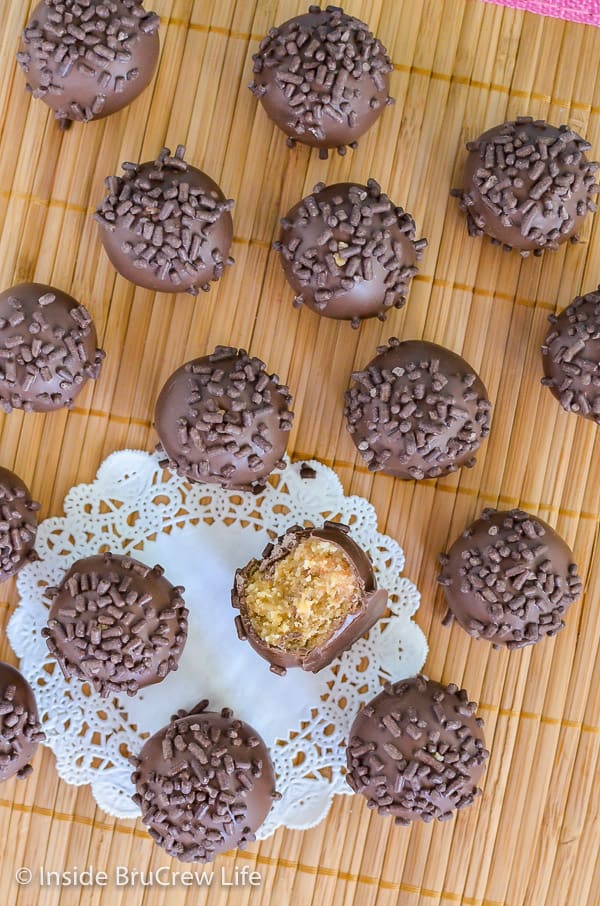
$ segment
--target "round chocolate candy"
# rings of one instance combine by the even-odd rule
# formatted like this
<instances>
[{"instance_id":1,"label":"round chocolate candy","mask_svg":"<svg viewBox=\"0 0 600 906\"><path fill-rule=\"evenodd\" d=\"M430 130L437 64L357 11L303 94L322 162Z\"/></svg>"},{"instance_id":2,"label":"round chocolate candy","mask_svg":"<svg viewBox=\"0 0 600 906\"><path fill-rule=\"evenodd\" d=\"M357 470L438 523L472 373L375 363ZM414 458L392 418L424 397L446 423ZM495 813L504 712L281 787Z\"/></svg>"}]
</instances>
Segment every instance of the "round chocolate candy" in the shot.
<instances>
[{"instance_id":1,"label":"round chocolate candy","mask_svg":"<svg viewBox=\"0 0 600 906\"><path fill-rule=\"evenodd\" d=\"M23 32L21 46L17 59L26 76L28 89L34 98L40 98L53 110L62 127L67 128L73 120L85 122L107 116L127 106L144 90L151 80L157 64L159 51L158 31L160 20L156 13L146 11L139 0L42 0L34 9Z\"/></svg>"},{"instance_id":2,"label":"round chocolate candy","mask_svg":"<svg viewBox=\"0 0 600 906\"><path fill-rule=\"evenodd\" d=\"M564 627L563 614L581 594L582 582L578 575L572 552L562 538L543 520L520 509L505 511L485 509L479 519L472 523L453 544L447 554L439 555L443 570L437 580L444 588L448 609L444 622L448 625L454 618L474 639L487 639L496 647L502 644L511 650L536 643L546 635L553 636Z\"/></svg>"},{"instance_id":3,"label":"round chocolate candy","mask_svg":"<svg viewBox=\"0 0 600 906\"><path fill-rule=\"evenodd\" d=\"M207 175L184 161L185 147L180 145L172 157L169 148L163 148L156 161L137 164L123 163L124 176L109 176L104 182L109 194L101 203L94 216L100 227L100 237L110 261L118 272L133 283L156 292L176 293L185 291L194 295L210 289L210 282L219 280L226 266L234 263L229 254L233 236L233 225L230 212L235 202L226 198L218 185Z\"/></svg>"},{"instance_id":4,"label":"round chocolate candy","mask_svg":"<svg viewBox=\"0 0 600 906\"><path fill-rule=\"evenodd\" d=\"M326 521L322 528L294 526L265 548L260 559L254 559L236 571L231 604L240 611L235 621L240 639L247 639L254 650L269 662L274 673L285 674L287 667L297 667L316 673L339 656L372 627L386 609L387 591L378 589L370 557L350 536L348 526Z\"/></svg>"},{"instance_id":5,"label":"round chocolate candy","mask_svg":"<svg viewBox=\"0 0 600 906\"><path fill-rule=\"evenodd\" d=\"M576 298L560 315L549 315L552 327L542 347L542 357L545 376L541 383L548 387L566 411L575 413L600 423L600 286L598 290Z\"/></svg>"},{"instance_id":6,"label":"round chocolate candy","mask_svg":"<svg viewBox=\"0 0 600 906\"><path fill-rule=\"evenodd\" d=\"M168 582L161 566L150 567L129 557L106 553L77 561L66 574L59 586L46 588L46 596L51 605L47 627L42 632L49 649L59 663L67 679L74 675L82 681L88 681L104 698L114 691L135 695L141 688L160 682L169 672L177 669L179 659L187 638L187 610L181 595L184 589Z\"/></svg>"},{"instance_id":7,"label":"round chocolate candy","mask_svg":"<svg viewBox=\"0 0 600 906\"><path fill-rule=\"evenodd\" d=\"M389 95L389 75L393 68L385 48L362 21L346 14L341 7L329 6L325 9L312 5L306 14L299 15L270 30L254 56L254 79L249 88L260 100L269 117L288 137L288 146L293 147L297 141L320 149L320 157L327 158L329 149L336 148L340 154L345 154L347 144L354 149L358 139L374 124L386 105L393 102Z\"/></svg>"},{"instance_id":8,"label":"round chocolate candy","mask_svg":"<svg viewBox=\"0 0 600 906\"><path fill-rule=\"evenodd\" d=\"M417 264L427 243L426 239L415 240L416 227L412 216L393 204L374 179L369 179L366 186L354 183L341 183L326 187L323 183L316 184L312 193L292 208L283 219L280 239L274 246L280 253L286 278L297 294L294 300L296 307L304 303L314 311L327 317L350 320L353 327L358 327L361 319L377 316L383 321L391 307L401 308L405 303L410 281L418 271Z\"/></svg>"},{"instance_id":9,"label":"round chocolate candy","mask_svg":"<svg viewBox=\"0 0 600 906\"><path fill-rule=\"evenodd\" d=\"M130 759L135 768L132 778L137 791L133 798L154 841L170 855L182 861L210 862L217 854L235 848L242 848L255 839L255 833L264 821L275 798L281 798L275 791L275 776L268 749L256 731L243 721L235 719L232 710L225 708L219 713L206 710L208 703L205 699L189 712L181 711L172 717L170 723L155 734L146 742L138 756Z\"/></svg>"},{"instance_id":10,"label":"round chocolate candy","mask_svg":"<svg viewBox=\"0 0 600 906\"><path fill-rule=\"evenodd\" d=\"M350 730L347 750L348 782L352 789L366 797L370 808L376 809L380 815L393 817L396 824L407 826L413 821L451 820L456 811L471 805L481 792L477 785L483 773L489 753L484 747L483 720L476 715L476 704L470 701L467 693L454 684L444 685L420 675L388 685L359 712Z\"/></svg>"},{"instance_id":11,"label":"round chocolate candy","mask_svg":"<svg viewBox=\"0 0 600 906\"><path fill-rule=\"evenodd\" d=\"M7 663L0 663L0 783L16 775L20 779L27 778L33 769L29 762L35 754L39 742L45 738L38 719L38 712L32 688L19 671Z\"/></svg>"},{"instance_id":12,"label":"round chocolate candy","mask_svg":"<svg viewBox=\"0 0 600 906\"><path fill-rule=\"evenodd\" d=\"M265 488L265 480L274 469L284 467L283 458L293 417L289 407L291 399L287 386L279 383L277 375L267 373L265 364L242 349L218 345L212 354L192 360L175 371L163 386L156 405L155 424L160 441L158 452L165 455L160 464L193 481L212 482L227 488L258 492Z\"/></svg>"},{"instance_id":13,"label":"round chocolate candy","mask_svg":"<svg viewBox=\"0 0 600 906\"><path fill-rule=\"evenodd\" d=\"M40 412L70 407L88 379L98 378L105 353L98 348L95 326L87 309L68 294L51 286L35 283L22 283L0 293L0 405L5 412L11 412L13 408Z\"/></svg>"},{"instance_id":14,"label":"round chocolate candy","mask_svg":"<svg viewBox=\"0 0 600 906\"><path fill-rule=\"evenodd\" d=\"M378 347L376 356L364 369L351 375L356 383L345 393L345 411L347 427L358 450L371 471L379 471L405 479L437 478L463 467L472 467L475 463L475 453L489 432L491 406L485 387L477 374L463 358L442 346L420 340L402 341L391 337L387 346Z\"/></svg>"},{"instance_id":15,"label":"round chocolate candy","mask_svg":"<svg viewBox=\"0 0 600 906\"><path fill-rule=\"evenodd\" d=\"M595 211L596 207L593 197L600 189L595 180L595 174L600 164L588 161L585 152L592 148L589 143L566 125L557 127L531 117L520 117L485 131L477 140L466 143L469 152L464 175L465 188L453 190L467 216L469 233L473 236L487 235L506 250L517 249L524 258L531 253L541 255L544 249L555 249L565 240L578 241L578 233L588 210Z\"/></svg>"},{"instance_id":16,"label":"round chocolate candy","mask_svg":"<svg viewBox=\"0 0 600 906\"><path fill-rule=\"evenodd\" d=\"M3 582L18 572L25 563L37 558L34 547L37 530L37 519L36 512L40 509L40 504L32 500L29 490L23 481L14 472L0 466L0 582Z\"/></svg>"}]
</instances>

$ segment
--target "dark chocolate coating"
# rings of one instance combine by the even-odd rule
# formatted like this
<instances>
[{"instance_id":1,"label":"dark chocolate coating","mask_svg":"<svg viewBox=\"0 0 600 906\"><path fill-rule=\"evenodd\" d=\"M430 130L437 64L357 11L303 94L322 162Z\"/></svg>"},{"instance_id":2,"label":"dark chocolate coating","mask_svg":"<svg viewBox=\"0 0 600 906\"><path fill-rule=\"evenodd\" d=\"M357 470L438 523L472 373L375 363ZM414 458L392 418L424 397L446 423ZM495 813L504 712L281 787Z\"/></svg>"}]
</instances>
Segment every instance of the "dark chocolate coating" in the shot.
<instances>
[{"instance_id":1,"label":"dark chocolate coating","mask_svg":"<svg viewBox=\"0 0 600 906\"><path fill-rule=\"evenodd\" d=\"M24 564L36 558L34 547L37 530L37 519L36 512L40 509L40 504L32 500L29 490L23 481L14 472L0 466L0 582L3 582L19 571Z\"/></svg>"},{"instance_id":2,"label":"dark chocolate coating","mask_svg":"<svg viewBox=\"0 0 600 906\"><path fill-rule=\"evenodd\" d=\"M427 243L425 239L415 241L416 227L412 216L393 204L374 179L370 179L367 184L341 183L326 187L322 182L314 186L313 193L294 206L283 219L280 240L274 246L281 254L281 262L288 281L297 294L294 300L296 307L304 303L312 310L326 317L351 320L353 327L358 327L361 319L376 316L385 321L386 313L392 307L401 308L405 303L410 281L418 271L417 264Z\"/></svg>"},{"instance_id":3,"label":"dark chocolate coating","mask_svg":"<svg viewBox=\"0 0 600 906\"><path fill-rule=\"evenodd\" d=\"M0 405L7 414L14 408L42 412L71 406L87 380L98 378L105 353L98 348L95 326L87 309L68 294L48 285L35 283L23 283L9 288L0 294Z\"/></svg>"},{"instance_id":4,"label":"dark chocolate coating","mask_svg":"<svg viewBox=\"0 0 600 906\"><path fill-rule=\"evenodd\" d=\"M158 31L160 20L156 13L146 11L139 0L43 0L34 9L23 32L18 61L26 76L28 89L34 98L41 98L54 112L63 125L69 125L72 120L85 122L110 115L132 102L146 87L152 79L158 59L159 49Z\"/></svg>"},{"instance_id":5,"label":"dark chocolate coating","mask_svg":"<svg viewBox=\"0 0 600 906\"><path fill-rule=\"evenodd\" d=\"M225 488L258 491L264 488L266 479L273 470L284 466L283 458L293 417L289 407L291 397L287 387L279 382L277 375L267 374L265 363L240 348L218 346L212 354L192 360L175 371L163 386L156 405L155 424L160 441L158 451L165 454L162 465L193 481L214 482Z\"/></svg>"},{"instance_id":6,"label":"dark chocolate coating","mask_svg":"<svg viewBox=\"0 0 600 906\"><path fill-rule=\"evenodd\" d=\"M233 607L240 610L236 625L240 639L247 640L256 652L270 663L272 672L281 675L286 673L287 668L298 667L306 671L316 673L353 645L360 637L364 635L385 612L388 594L386 590L378 588L371 561L368 555L350 536L348 527L339 523L325 522L321 528L304 528L300 526L293 526L263 550L261 559L254 558L236 572L231 597ZM306 651L294 651L270 645L259 636L248 614L245 593L245 586L248 578L258 568L264 570L283 558L303 540L310 537L315 537L331 543L340 548L348 559L355 572L362 594L361 606L356 612L348 614L343 621L334 627L330 636L317 646Z\"/></svg>"},{"instance_id":7,"label":"dark chocolate coating","mask_svg":"<svg viewBox=\"0 0 600 906\"><path fill-rule=\"evenodd\" d=\"M483 773L488 753L484 746L483 721L476 714L476 703L470 702L466 691L452 684L446 686L420 675L388 685L360 711L350 730L347 752L348 782L352 789L366 797L369 806L383 816L392 816L398 825L408 826L412 821L451 820L456 811L471 805L481 792L477 784Z\"/></svg>"},{"instance_id":8,"label":"dark chocolate coating","mask_svg":"<svg viewBox=\"0 0 600 906\"><path fill-rule=\"evenodd\" d=\"M565 240L578 241L578 232L588 210L596 211L593 195L600 190L595 181L595 173L600 165L587 159L585 152L591 148L590 144L566 125L558 127L530 117L520 117L485 131L476 141L467 143L468 155L464 176L464 189L453 190L467 216L469 232L471 236L489 235L494 243L503 245L506 250L518 249L524 257L530 254L540 255L544 249L555 249Z\"/></svg>"},{"instance_id":9,"label":"dark chocolate coating","mask_svg":"<svg viewBox=\"0 0 600 906\"><path fill-rule=\"evenodd\" d=\"M484 385L476 373L463 358L444 347L423 340L401 341L392 337L388 345L377 348L377 355L364 370L352 374L355 384L345 393L345 411L348 431L370 471L378 471L405 479L435 478L475 464L475 453L489 432L491 406Z\"/></svg>"},{"instance_id":10,"label":"dark chocolate coating","mask_svg":"<svg viewBox=\"0 0 600 906\"><path fill-rule=\"evenodd\" d=\"M137 792L133 799L142 811L142 818L155 842L170 855L182 861L210 862L217 854L252 842L256 831L264 821L275 797L275 776L268 749L256 731L243 721L234 719L231 709L224 709L219 713L205 710L209 702L203 701L188 713L181 711L172 717L171 722L147 740L137 758L130 759L136 768L132 776Z\"/></svg>"},{"instance_id":11,"label":"dark chocolate coating","mask_svg":"<svg viewBox=\"0 0 600 906\"><path fill-rule=\"evenodd\" d=\"M567 609L581 594L582 586L571 550L554 529L538 517L517 509L506 511L485 509L480 518L470 525L454 543L447 554L439 555L443 567L438 582L443 586L449 610L444 621L448 624L454 618L474 639L485 639L497 646L501 644L512 650L536 643L546 635L553 636L564 627L563 617Z\"/></svg>"},{"instance_id":12,"label":"dark chocolate coating","mask_svg":"<svg viewBox=\"0 0 600 906\"><path fill-rule=\"evenodd\" d=\"M226 199L218 185L206 174L184 161L185 147L180 145L172 158L168 147L162 150L156 161L139 164L123 163L124 177L111 176L104 180L108 193L93 216L100 226L100 237L109 258L118 272L133 283L156 292L176 293L185 291L197 296L199 289L209 291L211 281L219 280L226 266L234 263L229 256L233 235L233 225L230 211L234 203L232 199Z\"/></svg>"},{"instance_id":13,"label":"dark chocolate coating","mask_svg":"<svg viewBox=\"0 0 600 906\"><path fill-rule=\"evenodd\" d=\"M187 609L181 596L184 588L172 585L164 576L162 566L151 568L129 557L106 553L77 561L66 574L58 588L46 588L46 597L51 603L47 627L42 632L50 651L59 663L67 680L72 676L90 683L104 698L114 691L134 695L142 688L159 682L171 671L175 671L187 637Z\"/></svg>"},{"instance_id":14,"label":"dark chocolate coating","mask_svg":"<svg viewBox=\"0 0 600 906\"><path fill-rule=\"evenodd\" d=\"M598 290L576 298L560 315L549 315L552 326L541 349L544 372L543 384L548 387L566 411L575 413L600 424L600 286Z\"/></svg>"},{"instance_id":15,"label":"dark chocolate coating","mask_svg":"<svg viewBox=\"0 0 600 906\"><path fill-rule=\"evenodd\" d=\"M0 783L16 775L20 780L28 777L33 769L29 763L36 751L39 743L45 738L38 719L38 712L32 688L21 673L17 669L6 663L0 663Z\"/></svg>"},{"instance_id":16,"label":"dark chocolate coating","mask_svg":"<svg viewBox=\"0 0 600 906\"><path fill-rule=\"evenodd\" d=\"M389 75L393 68L385 48L363 22L344 13L341 7L329 6L324 10L317 6L310 6L308 13L297 16L270 30L254 56L254 79L249 88L259 98L270 119L288 135L288 145L293 146L296 141L321 149L321 157L327 157L327 148L337 148L342 155L346 145L355 147L358 139L377 119L386 105L392 103L389 93Z\"/></svg>"}]
</instances>

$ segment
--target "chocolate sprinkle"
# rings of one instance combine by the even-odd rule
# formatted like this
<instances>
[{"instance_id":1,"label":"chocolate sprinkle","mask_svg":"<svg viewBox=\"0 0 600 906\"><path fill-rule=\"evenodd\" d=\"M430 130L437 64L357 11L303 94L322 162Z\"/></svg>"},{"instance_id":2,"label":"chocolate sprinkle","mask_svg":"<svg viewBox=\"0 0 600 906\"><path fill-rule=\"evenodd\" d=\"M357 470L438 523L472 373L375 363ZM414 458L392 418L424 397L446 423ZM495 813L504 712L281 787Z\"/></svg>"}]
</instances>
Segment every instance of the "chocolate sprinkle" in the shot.
<instances>
[{"instance_id":1,"label":"chocolate sprinkle","mask_svg":"<svg viewBox=\"0 0 600 906\"><path fill-rule=\"evenodd\" d=\"M19 571L24 564L38 558L33 548L37 531L37 521L36 512L40 509L40 504L32 500L29 490L22 480L8 469L0 467L0 582L4 581Z\"/></svg>"},{"instance_id":2,"label":"chocolate sprinkle","mask_svg":"<svg viewBox=\"0 0 600 906\"><path fill-rule=\"evenodd\" d=\"M444 589L449 610L446 625L454 618L473 638L489 640L496 647L502 644L511 650L536 643L546 635L552 636L565 627L563 616L572 603L581 595L582 585L571 551L561 537L543 520L520 509L508 511L485 509L480 517L454 543L448 553L440 556L443 568L438 580Z\"/></svg>"},{"instance_id":3,"label":"chocolate sprinkle","mask_svg":"<svg viewBox=\"0 0 600 906\"><path fill-rule=\"evenodd\" d=\"M387 345L378 347L376 356L365 369L352 375L356 384L345 393L345 411L348 431L370 471L379 471L406 479L435 478L475 464L474 454L489 431L491 406L483 383L466 361L446 348L424 341L400 341L392 336Z\"/></svg>"},{"instance_id":4,"label":"chocolate sprinkle","mask_svg":"<svg viewBox=\"0 0 600 906\"><path fill-rule=\"evenodd\" d=\"M600 190L595 175L600 163L588 161L585 153L592 146L566 125L556 126L526 116L497 126L485 132L475 141L466 143L469 153L465 170L465 189L455 189L452 193L460 199L461 208L467 215L469 234L473 236L489 235L493 243L503 245L505 250L518 249L524 258L532 253L539 256L546 249L556 250L563 241L578 242L578 232L588 211L595 211L597 207L592 197Z\"/></svg>"},{"instance_id":5,"label":"chocolate sprinkle","mask_svg":"<svg viewBox=\"0 0 600 906\"><path fill-rule=\"evenodd\" d=\"M29 763L35 752L39 742L46 738L39 723L37 709L33 692L29 684L18 670L6 663L0 663L0 783L15 775L20 779L28 778L33 769Z\"/></svg>"},{"instance_id":6,"label":"chocolate sprinkle","mask_svg":"<svg viewBox=\"0 0 600 906\"><path fill-rule=\"evenodd\" d=\"M328 158L328 149L336 147L339 154L345 154L347 145L355 149L359 137L376 121L386 105L394 102L389 96L389 75L393 68L385 48L362 21L345 14L342 8L330 5L324 10L312 4L306 14L297 16L270 30L254 56L254 79L249 87L261 102L270 118L288 135L288 146L293 147L297 141L319 148L321 158Z\"/></svg>"}]
</instances>

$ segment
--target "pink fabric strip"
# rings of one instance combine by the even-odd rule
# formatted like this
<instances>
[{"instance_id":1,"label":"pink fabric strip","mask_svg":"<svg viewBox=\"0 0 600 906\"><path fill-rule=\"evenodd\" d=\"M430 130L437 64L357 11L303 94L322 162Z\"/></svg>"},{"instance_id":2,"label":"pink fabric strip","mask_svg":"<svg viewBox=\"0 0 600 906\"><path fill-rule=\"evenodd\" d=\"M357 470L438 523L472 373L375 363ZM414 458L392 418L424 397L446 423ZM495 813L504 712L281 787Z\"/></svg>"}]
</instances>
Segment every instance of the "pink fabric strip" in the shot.
<instances>
[{"instance_id":1,"label":"pink fabric strip","mask_svg":"<svg viewBox=\"0 0 600 906\"><path fill-rule=\"evenodd\" d=\"M592 25L600 26L600 0L485 0L488 2L528 11L537 14L559 18Z\"/></svg>"}]
</instances>

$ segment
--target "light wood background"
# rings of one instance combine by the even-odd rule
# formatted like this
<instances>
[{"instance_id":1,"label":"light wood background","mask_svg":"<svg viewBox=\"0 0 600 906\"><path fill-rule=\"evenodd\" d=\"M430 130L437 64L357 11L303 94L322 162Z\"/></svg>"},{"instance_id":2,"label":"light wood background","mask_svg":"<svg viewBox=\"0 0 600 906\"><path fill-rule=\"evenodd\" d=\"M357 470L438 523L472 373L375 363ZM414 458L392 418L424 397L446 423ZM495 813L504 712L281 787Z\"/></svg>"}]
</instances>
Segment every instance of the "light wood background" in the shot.
<instances>
[{"instance_id":1,"label":"light wood background","mask_svg":"<svg viewBox=\"0 0 600 906\"><path fill-rule=\"evenodd\" d=\"M565 413L541 385L540 347L550 313L600 281L599 218L587 222L582 244L526 261L470 238L449 188L459 183L466 139L507 118L523 113L568 123L587 136L600 157L600 31L467 0L347 0L346 9L366 20L387 45L394 63L391 92L396 99L354 153L324 162L303 146L291 153L247 88L255 44L271 25L307 8L302 0L152 0L161 17L161 60L155 81L128 111L63 135L42 103L30 101L14 57L30 2L2 0L0 40L0 287L31 279L54 283L89 305L108 356L99 382L85 390L72 412L1 416L0 463L17 470L42 504L41 516L59 514L65 493L75 483L91 480L105 455L124 446L151 449L156 439L151 424L155 396L169 373L182 362L223 342L247 346L289 382L295 397L296 419L289 452L335 465L347 491L367 496L377 507L381 528L398 539L407 553L406 571L423 592L418 621L430 639L429 675L463 684L481 704L491 755L481 802L450 824L399 829L368 812L362 799L337 799L326 822L308 833L281 831L263 844L220 858L216 868L250 865L263 875L259 889L193 888L62 889L17 888L13 874L20 865L58 871L91 865L112 875L117 864L145 871L169 863L138 824L115 821L96 809L89 791L59 782L50 750L39 750L31 780L6 782L0 791L0 893L5 904L170 904L401 906L597 906L600 902L600 656L600 562L596 551L600 510L600 448L596 426ZM363 365L389 336L428 338L462 353L478 369L495 404L492 432L473 470L434 482L408 483L369 474L358 462L343 423L342 398L352 368ZM317 182L372 177L413 215L430 244L404 310L356 330L293 308L276 255L270 248L281 215ZM566 631L532 649L507 654L440 626L444 605L435 583L437 555L485 505L523 506L554 524L574 548L585 584L585 598L569 611ZM154 295L117 277L102 250L90 214L103 193L102 180L125 160L145 160L185 142L191 162L210 173L235 200L235 265L206 297ZM12 582L3 586L0 618L4 627L18 599ZM5 635L0 635L0 657L15 662Z\"/></svg>"}]
</instances>

